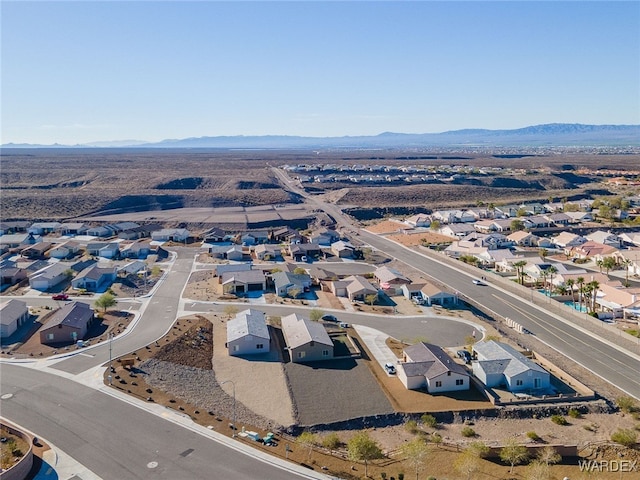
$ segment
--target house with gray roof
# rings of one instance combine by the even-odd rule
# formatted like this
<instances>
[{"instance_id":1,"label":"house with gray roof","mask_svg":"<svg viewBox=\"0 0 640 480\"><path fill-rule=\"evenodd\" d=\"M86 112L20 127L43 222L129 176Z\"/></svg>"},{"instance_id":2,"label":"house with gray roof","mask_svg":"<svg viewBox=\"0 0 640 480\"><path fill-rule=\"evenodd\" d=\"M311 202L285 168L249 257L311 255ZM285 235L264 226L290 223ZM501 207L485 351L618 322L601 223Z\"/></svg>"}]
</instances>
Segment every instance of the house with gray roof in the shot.
<instances>
[{"instance_id":1,"label":"house with gray roof","mask_svg":"<svg viewBox=\"0 0 640 480\"><path fill-rule=\"evenodd\" d=\"M39 332L41 343L50 345L75 343L78 340L82 340L85 336L94 318L94 310L91 309L88 304L79 302L73 302L64 306L55 312L53 314Z\"/></svg>"},{"instance_id":2,"label":"house with gray roof","mask_svg":"<svg viewBox=\"0 0 640 480\"><path fill-rule=\"evenodd\" d=\"M470 378L466 370L452 359L443 349L436 345L421 342L405 348L403 352L403 357L397 370L398 377L406 388L411 390L426 388L429 393L436 393L465 390L470 389Z\"/></svg>"},{"instance_id":3,"label":"house with gray roof","mask_svg":"<svg viewBox=\"0 0 640 480\"><path fill-rule=\"evenodd\" d=\"M31 225L26 231L35 235L45 235L53 232L62 225L58 222L36 222Z\"/></svg>"},{"instance_id":4,"label":"house with gray roof","mask_svg":"<svg viewBox=\"0 0 640 480\"><path fill-rule=\"evenodd\" d=\"M319 322L314 322L295 313L282 317L281 322L282 330L287 348L289 350L291 361L295 363L310 362L315 361L333 359L334 351L333 343L328 334L323 324Z\"/></svg>"},{"instance_id":5,"label":"house with gray roof","mask_svg":"<svg viewBox=\"0 0 640 480\"><path fill-rule=\"evenodd\" d=\"M311 277L307 274L299 274L282 271L272 274L272 278L274 283L276 294L281 297L292 296L296 298L311 288Z\"/></svg>"},{"instance_id":6,"label":"house with gray roof","mask_svg":"<svg viewBox=\"0 0 640 480\"><path fill-rule=\"evenodd\" d=\"M35 235L31 233L16 233L12 234L5 234L0 237L0 246L5 246L8 248L14 248L22 246L33 245L39 242L42 242L42 237Z\"/></svg>"},{"instance_id":7,"label":"house with gray roof","mask_svg":"<svg viewBox=\"0 0 640 480\"><path fill-rule=\"evenodd\" d=\"M229 355L235 356L268 353L270 350L270 335L264 312L252 309L248 309L237 314L234 318L227 322L227 347Z\"/></svg>"},{"instance_id":8,"label":"house with gray roof","mask_svg":"<svg viewBox=\"0 0 640 480\"><path fill-rule=\"evenodd\" d=\"M222 274L220 278L220 281L223 286L223 291L226 293L232 293L239 294L254 291L262 291L266 289L266 278L262 270L247 270L245 271L228 271Z\"/></svg>"},{"instance_id":9,"label":"house with gray roof","mask_svg":"<svg viewBox=\"0 0 640 480\"><path fill-rule=\"evenodd\" d=\"M384 266L374 270L374 277L378 280L380 287L385 290L392 290L396 294L401 294L401 286L405 284L410 284L411 280L395 269Z\"/></svg>"},{"instance_id":10,"label":"house with gray roof","mask_svg":"<svg viewBox=\"0 0 640 480\"><path fill-rule=\"evenodd\" d=\"M116 267L103 268L96 265L92 265L82 270L71 282L73 288L78 289L82 289L93 292L100 292L106 290L115 280L117 275L117 271Z\"/></svg>"},{"instance_id":11,"label":"house with gray roof","mask_svg":"<svg viewBox=\"0 0 640 480\"><path fill-rule=\"evenodd\" d=\"M378 291L366 278L356 275L354 276L350 276L341 280L334 281L330 284L332 293L339 297L346 297L350 300L366 301L366 297L369 295L378 295Z\"/></svg>"},{"instance_id":12,"label":"house with gray roof","mask_svg":"<svg viewBox=\"0 0 640 480\"><path fill-rule=\"evenodd\" d=\"M4 286L6 285L10 286L14 285L27 278L27 271L23 268L12 266L0 266L0 286Z\"/></svg>"},{"instance_id":13,"label":"house with gray roof","mask_svg":"<svg viewBox=\"0 0 640 480\"><path fill-rule=\"evenodd\" d=\"M151 235L152 240L165 242L163 241L185 242L189 238L190 234L189 230L182 228L178 228L174 229L164 229L152 232Z\"/></svg>"},{"instance_id":14,"label":"house with gray roof","mask_svg":"<svg viewBox=\"0 0 640 480\"><path fill-rule=\"evenodd\" d=\"M29 319L29 313L27 305L23 300L11 299L0 305L0 338L5 338L11 335Z\"/></svg>"},{"instance_id":15,"label":"house with gray roof","mask_svg":"<svg viewBox=\"0 0 640 480\"><path fill-rule=\"evenodd\" d=\"M477 359L472 362L473 374L488 387L503 387L512 392L543 390L550 388L550 374L540 366L507 344L493 341L481 341L472 346Z\"/></svg>"},{"instance_id":16,"label":"house with gray roof","mask_svg":"<svg viewBox=\"0 0 640 480\"><path fill-rule=\"evenodd\" d=\"M67 279L66 271L70 268L69 264L57 263L48 266L38 271L30 277L29 282L31 288L42 291L46 291L52 288Z\"/></svg>"}]
</instances>

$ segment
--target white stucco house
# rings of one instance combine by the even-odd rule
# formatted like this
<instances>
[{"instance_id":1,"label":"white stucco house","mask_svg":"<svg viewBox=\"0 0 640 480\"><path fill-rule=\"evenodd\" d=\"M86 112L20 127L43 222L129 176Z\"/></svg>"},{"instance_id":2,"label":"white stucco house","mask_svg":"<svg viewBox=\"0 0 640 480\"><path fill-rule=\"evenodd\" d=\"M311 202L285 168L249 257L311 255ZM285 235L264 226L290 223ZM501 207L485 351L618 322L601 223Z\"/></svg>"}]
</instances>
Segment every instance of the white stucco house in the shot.
<instances>
[{"instance_id":1,"label":"white stucco house","mask_svg":"<svg viewBox=\"0 0 640 480\"><path fill-rule=\"evenodd\" d=\"M227 347L229 355L235 356L268 353L270 350L270 335L264 312L252 309L248 309L239 313L231 320L227 324Z\"/></svg>"},{"instance_id":2,"label":"white stucco house","mask_svg":"<svg viewBox=\"0 0 640 480\"><path fill-rule=\"evenodd\" d=\"M406 388L411 390L426 388L429 393L434 393L466 390L470 389L470 382L469 375L461 365L457 363L443 350L438 346L421 342L404 349L402 361L397 370L397 376Z\"/></svg>"}]
</instances>

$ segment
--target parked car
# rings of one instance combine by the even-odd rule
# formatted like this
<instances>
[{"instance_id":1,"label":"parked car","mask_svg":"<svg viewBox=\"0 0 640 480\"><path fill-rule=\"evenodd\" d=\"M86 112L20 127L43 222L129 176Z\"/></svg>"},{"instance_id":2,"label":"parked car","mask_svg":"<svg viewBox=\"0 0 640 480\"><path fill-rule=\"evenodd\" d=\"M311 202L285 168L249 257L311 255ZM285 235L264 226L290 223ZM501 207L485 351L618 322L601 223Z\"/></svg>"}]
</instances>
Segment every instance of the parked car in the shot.
<instances>
[{"instance_id":1,"label":"parked car","mask_svg":"<svg viewBox=\"0 0 640 480\"><path fill-rule=\"evenodd\" d=\"M339 325L341 328L348 328L349 326L349 324L345 322L340 322Z\"/></svg>"},{"instance_id":2,"label":"parked car","mask_svg":"<svg viewBox=\"0 0 640 480\"><path fill-rule=\"evenodd\" d=\"M466 350L458 350L456 353L456 355L466 363L470 363L471 361L471 354Z\"/></svg>"},{"instance_id":3,"label":"parked car","mask_svg":"<svg viewBox=\"0 0 640 480\"><path fill-rule=\"evenodd\" d=\"M52 296L52 299L55 300L60 300L62 301L70 299L68 298L70 297L66 294L62 293L58 294L56 294Z\"/></svg>"},{"instance_id":4,"label":"parked car","mask_svg":"<svg viewBox=\"0 0 640 480\"><path fill-rule=\"evenodd\" d=\"M385 363L384 368L387 373L391 375L395 374L396 373L396 369L394 365L391 363Z\"/></svg>"},{"instance_id":5,"label":"parked car","mask_svg":"<svg viewBox=\"0 0 640 480\"><path fill-rule=\"evenodd\" d=\"M322 316L322 320L332 322L338 322L338 318L333 315L328 314Z\"/></svg>"}]
</instances>

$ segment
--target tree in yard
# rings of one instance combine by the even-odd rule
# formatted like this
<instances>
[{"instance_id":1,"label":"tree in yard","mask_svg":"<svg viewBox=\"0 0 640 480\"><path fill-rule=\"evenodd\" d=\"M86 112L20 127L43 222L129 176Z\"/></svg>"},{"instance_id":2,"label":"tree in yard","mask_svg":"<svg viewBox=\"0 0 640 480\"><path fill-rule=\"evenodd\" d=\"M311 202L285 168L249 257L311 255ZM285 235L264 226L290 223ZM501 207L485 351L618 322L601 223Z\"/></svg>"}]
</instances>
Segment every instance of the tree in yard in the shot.
<instances>
[{"instance_id":1,"label":"tree in yard","mask_svg":"<svg viewBox=\"0 0 640 480\"><path fill-rule=\"evenodd\" d=\"M512 231L517 232L515 231L520 231L525 229L525 226L523 221L519 219L513 219L510 224L510 227Z\"/></svg>"},{"instance_id":2,"label":"tree in yard","mask_svg":"<svg viewBox=\"0 0 640 480\"><path fill-rule=\"evenodd\" d=\"M516 268L516 272L518 277L518 281L522 286L524 282L524 268L527 264L527 261L523 260L516 262L512 265Z\"/></svg>"},{"instance_id":3,"label":"tree in yard","mask_svg":"<svg viewBox=\"0 0 640 480\"><path fill-rule=\"evenodd\" d=\"M299 443L309 448L307 461L309 461L312 452L313 446L317 444L318 440L317 435L313 433L308 431L304 431L297 439Z\"/></svg>"},{"instance_id":4,"label":"tree in yard","mask_svg":"<svg viewBox=\"0 0 640 480\"><path fill-rule=\"evenodd\" d=\"M301 267L298 267L294 269L293 273L296 274L305 274L307 273L305 269Z\"/></svg>"},{"instance_id":5,"label":"tree in yard","mask_svg":"<svg viewBox=\"0 0 640 480\"><path fill-rule=\"evenodd\" d=\"M309 316L310 320L316 322L320 320L324 314L322 310L315 308L311 310L310 309Z\"/></svg>"},{"instance_id":6,"label":"tree in yard","mask_svg":"<svg viewBox=\"0 0 640 480\"><path fill-rule=\"evenodd\" d=\"M547 273L549 277L549 296L551 296L553 287L553 278L558 271L556 267L552 265L547 269Z\"/></svg>"},{"instance_id":7,"label":"tree in yard","mask_svg":"<svg viewBox=\"0 0 640 480\"><path fill-rule=\"evenodd\" d=\"M547 249L545 248L540 248L539 251L539 255L542 260L545 261L548 254L549 253Z\"/></svg>"},{"instance_id":8,"label":"tree in yard","mask_svg":"<svg viewBox=\"0 0 640 480\"><path fill-rule=\"evenodd\" d=\"M322 442L323 447L329 449L331 454L341 445L341 441L337 433L333 432L323 437Z\"/></svg>"},{"instance_id":9,"label":"tree in yard","mask_svg":"<svg viewBox=\"0 0 640 480\"><path fill-rule=\"evenodd\" d=\"M605 257L602 261L602 265L605 269L605 273L608 275L609 271L615 268L617 265L616 259L614 257L608 256L610 257Z\"/></svg>"},{"instance_id":10,"label":"tree in yard","mask_svg":"<svg viewBox=\"0 0 640 480\"><path fill-rule=\"evenodd\" d=\"M288 290L288 294L290 297L295 299L296 298L302 293L300 288L292 288Z\"/></svg>"},{"instance_id":11,"label":"tree in yard","mask_svg":"<svg viewBox=\"0 0 640 480\"><path fill-rule=\"evenodd\" d=\"M599 288L600 285L598 281L592 281L587 284L587 285L589 289L590 293L591 304L589 309L591 313L596 311L596 305L597 295Z\"/></svg>"},{"instance_id":12,"label":"tree in yard","mask_svg":"<svg viewBox=\"0 0 640 480\"><path fill-rule=\"evenodd\" d=\"M440 229L441 225L441 223L437 220L433 220L430 225L430 229L436 231Z\"/></svg>"},{"instance_id":13,"label":"tree in yard","mask_svg":"<svg viewBox=\"0 0 640 480\"><path fill-rule=\"evenodd\" d=\"M417 480L420 470L423 466L430 452L428 445L420 438L416 438L408 443L403 444L401 451L406 458L409 464L415 469L416 479Z\"/></svg>"},{"instance_id":14,"label":"tree in yard","mask_svg":"<svg viewBox=\"0 0 640 480\"><path fill-rule=\"evenodd\" d=\"M376 301L378 297L378 295L376 294L369 294L365 296L365 300L369 305L373 305Z\"/></svg>"},{"instance_id":15,"label":"tree in yard","mask_svg":"<svg viewBox=\"0 0 640 480\"><path fill-rule=\"evenodd\" d=\"M228 317L226 318L230 318L234 316L238 313L238 308L234 305L226 305L224 308L224 314Z\"/></svg>"},{"instance_id":16,"label":"tree in yard","mask_svg":"<svg viewBox=\"0 0 640 480\"><path fill-rule=\"evenodd\" d=\"M95 302L95 306L103 309L103 312L106 312L107 309L116 305L117 301L113 295L109 293L105 293L99 297Z\"/></svg>"},{"instance_id":17,"label":"tree in yard","mask_svg":"<svg viewBox=\"0 0 640 480\"><path fill-rule=\"evenodd\" d=\"M575 284L575 280L570 278L566 280L565 285L570 292L572 297L572 302L574 309L575 307L575 292L574 288Z\"/></svg>"},{"instance_id":18,"label":"tree in yard","mask_svg":"<svg viewBox=\"0 0 640 480\"><path fill-rule=\"evenodd\" d=\"M64 271L64 275L68 278L72 278L73 277L75 273L73 269L69 268Z\"/></svg>"},{"instance_id":19,"label":"tree in yard","mask_svg":"<svg viewBox=\"0 0 640 480\"><path fill-rule=\"evenodd\" d=\"M584 277L580 276L581 277L577 277L576 281L578 285L579 302L579 306L581 310L583 299L583 289L584 281L585 281Z\"/></svg>"},{"instance_id":20,"label":"tree in yard","mask_svg":"<svg viewBox=\"0 0 640 480\"><path fill-rule=\"evenodd\" d=\"M482 442L478 441L471 443L465 450L454 462L454 468L462 474L466 475L467 480L471 480L474 475L480 469L481 461L489 452L489 447Z\"/></svg>"},{"instance_id":21,"label":"tree in yard","mask_svg":"<svg viewBox=\"0 0 640 480\"><path fill-rule=\"evenodd\" d=\"M350 439L347 445L349 459L355 461L363 461L365 466L365 476L368 476L368 461L375 459L382 458L382 450L376 441L370 438L367 432L359 432Z\"/></svg>"},{"instance_id":22,"label":"tree in yard","mask_svg":"<svg viewBox=\"0 0 640 480\"><path fill-rule=\"evenodd\" d=\"M510 464L511 467L509 473L513 473L513 468L517 465L525 462L529 457L528 451L526 447L517 443L514 439L510 439L506 444L501 450L499 455L501 460L506 463Z\"/></svg>"},{"instance_id":23,"label":"tree in yard","mask_svg":"<svg viewBox=\"0 0 640 480\"><path fill-rule=\"evenodd\" d=\"M550 480L550 469L549 465L541 461L537 460L529 465L526 470L525 477L526 480Z\"/></svg>"},{"instance_id":24,"label":"tree in yard","mask_svg":"<svg viewBox=\"0 0 640 480\"><path fill-rule=\"evenodd\" d=\"M537 457L538 461L542 462L547 465L559 463L562 459L562 457L553 446L546 446L540 450Z\"/></svg>"}]
</instances>

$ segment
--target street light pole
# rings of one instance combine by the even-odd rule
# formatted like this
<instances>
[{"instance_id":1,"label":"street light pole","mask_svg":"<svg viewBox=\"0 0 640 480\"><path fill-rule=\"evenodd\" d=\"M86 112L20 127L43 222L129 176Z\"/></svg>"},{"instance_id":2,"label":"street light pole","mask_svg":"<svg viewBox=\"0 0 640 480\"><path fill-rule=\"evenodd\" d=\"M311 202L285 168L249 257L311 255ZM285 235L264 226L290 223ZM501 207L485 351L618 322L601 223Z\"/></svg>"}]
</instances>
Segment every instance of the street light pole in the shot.
<instances>
[{"instance_id":1,"label":"street light pole","mask_svg":"<svg viewBox=\"0 0 640 480\"><path fill-rule=\"evenodd\" d=\"M227 383L231 383L233 388L232 390L233 392L233 417L232 430L233 428L232 438L236 438L236 401L235 386L235 382L231 380L227 380L220 383L221 386Z\"/></svg>"},{"instance_id":2,"label":"street light pole","mask_svg":"<svg viewBox=\"0 0 640 480\"><path fill-rule=\"evenodd\" d=\"M111 331L108 335L109 343L109 376L108 374L109 385L112 385L112 371L113 373L112 366L112 344L113 334Z\"/></svg>"}]
</instances>

